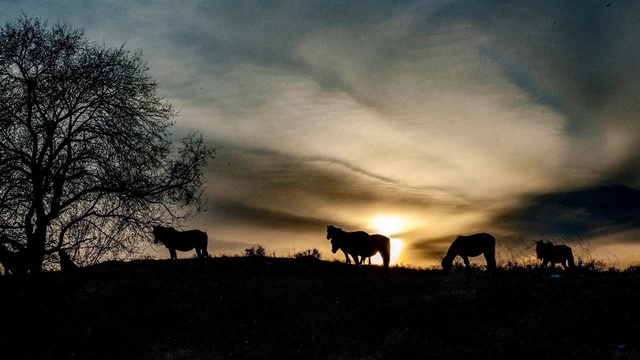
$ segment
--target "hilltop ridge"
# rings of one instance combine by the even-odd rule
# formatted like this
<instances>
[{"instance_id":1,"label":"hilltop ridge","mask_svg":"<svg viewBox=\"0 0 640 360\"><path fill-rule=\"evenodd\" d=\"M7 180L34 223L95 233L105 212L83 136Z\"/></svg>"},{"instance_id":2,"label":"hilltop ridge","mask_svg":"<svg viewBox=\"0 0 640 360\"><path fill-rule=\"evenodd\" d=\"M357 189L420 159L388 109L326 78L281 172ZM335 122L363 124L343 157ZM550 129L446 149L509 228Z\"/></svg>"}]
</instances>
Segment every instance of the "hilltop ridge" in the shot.
<instances>
[{"instance_id":1,"label":"hilltop ridge","mask_svg":"<svg viewBox=\"0 0 640 360\"><path fill-rule=\"evenodd\" d=\"M295 359L368 359L481 358L631 359L640 356L640 310L636 305L640 300L640 272L634 269L624 271L552 270L518 268L502 269L490 274L476 268L469 273L456 269L449 277L436 270L393 267L386 273L378 266L357 267L341 263L309 259L255 257L219 257L205 260L146 260L101 263L68 278L57 272L44 274L41 287L35 288L10 277L0 278L0 304L5 311L0 336L0 349L19 358L165 359L264 358Z\"/></svg>"}]
</instances>

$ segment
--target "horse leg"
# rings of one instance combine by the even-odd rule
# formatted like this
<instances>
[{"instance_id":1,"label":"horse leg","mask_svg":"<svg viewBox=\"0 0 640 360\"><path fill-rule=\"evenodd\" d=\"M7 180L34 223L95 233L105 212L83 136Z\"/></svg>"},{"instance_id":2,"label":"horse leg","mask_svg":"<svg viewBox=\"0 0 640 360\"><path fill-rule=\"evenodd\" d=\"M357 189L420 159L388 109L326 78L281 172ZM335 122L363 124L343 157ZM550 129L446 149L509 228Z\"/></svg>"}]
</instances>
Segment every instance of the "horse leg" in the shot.
<instances>
[{"instance_id":1,"label":"horse leg","mask_svg":"<svg viewBox=\"0 0 640 360\"><path fill-rule=\"evenodd\" d=\"M177 260L177 256L176 251L175 249L171 249L169 250L170 252L170 258L173 260Z\"/></svg>"},{"instance_id":2,"label":"horse leg","mask_svg":"<svg viewBox=\"0 0 640 360\"><path fill-rule=\"evenodd\" d=\"M359 255L352 255L354 254L351 255L354 261L354 263L356 266L360 266L360 260L358 256Z\"/></svg>"},{"instance_id":3,"label":"horse leg","mask_svg":"<svg viewBox=\"0 0 640 360\"><path fill-rule=\"evenodd\" d=\"M350 264L351 262L351 261L348 254L347 253L343 251L343 252L345 256L345 262L346 264Z\"/></svg>"},{"instance_id":4,"label":"horse leg","mask_svg":"<svg viewBox=\"0 0 640 360\"><path fill-rule=\"evenodd\" d=\"M495 270L496 268L496 261L495 254L491 253L484 253L487 265L487 270Z\"/></svg>"},{"instance_id":5,"label":"horse leg","mask_svg":"<svg viewBox=\"0 0 640 360\"><path fill-rule=\"evenodd\" d=\"M207 248L205 247L201 248L200 249L200 258L202 258L203 259L208 257L208 255Z\"/></svg>"},{"instance_id":6,"label":"horse leg","mask_svg":"<svg viewBox=\"0 0 640 360\"><path fill-rule=\"evenodd\" d=\"M470 264L469 257L467 256L461 256L465 265L466 269L469 270L470 268Z\"/></svg>"}]
</instances>

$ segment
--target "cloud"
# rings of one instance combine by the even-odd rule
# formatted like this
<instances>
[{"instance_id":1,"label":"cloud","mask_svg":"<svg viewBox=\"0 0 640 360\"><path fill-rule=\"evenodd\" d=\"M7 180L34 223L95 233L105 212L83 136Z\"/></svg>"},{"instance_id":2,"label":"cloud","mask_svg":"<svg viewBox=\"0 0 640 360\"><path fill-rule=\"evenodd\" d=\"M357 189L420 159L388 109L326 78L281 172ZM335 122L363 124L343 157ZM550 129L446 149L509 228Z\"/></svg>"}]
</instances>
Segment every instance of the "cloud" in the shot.
<instances>
[{"instance_id":1,"label":"cloud","mask_svg":"<svg viewBox=\"0 0 640 360\"><path fill-rule=\"evenodd\" d=\"M640 103L636 100L640 87L635 80L640 72L640 4L633 1L618 1L608 6L604 1L585 1L578 3L561 3L550 1L519 1L484 4L485 9L476 15L466 12L458 12L455 18L479 29L488 39L482 50L499 70L502 78L514 85L534 102L550 108L563 118L563 134L565 141L566 168L572 168L584 173L591 172L588 182L602 182L610 171L623 174L618 180L626 185L638 186L639 171L625 165L637 159L637 147L629 144L637 144L640 137L637 115L640 110Z\"/></svg>"},{"instance_id":2,"label":"cloud","mask_svg":"<svg viewBox=\"0 0 640 360\"><path fill-rule=\"evenodd\" d=\"M536 195L526 198L521 206L509 210L498 216L493 223L497 226L509 229L512 233L521 234L533 234L545 237L572 236L579 236L586 239L636 230L640 230L640 190L619 185L604 186L577 190ZM635 243L635 239L631 238L626 240Z\"/></svg>"},{"instance_id":3,"label":"cloud","mask_svg":"<svg viewBox=\"0 0 640 360\"><path fill-rule=\"evenodd\" d=\"M415 242L411 244L409 251L414 253L414 257L419 259L426 260L434 265L439 265L440 260L445 256L449 247L455 238L454 236L443 236L443 237L423 239Z\"/></svg>"},{"instance_id":4,"label":"cloud","mask_svg":"<svg viewBox=\"0 0 640 360\"><path fill-rule=\"evenodd\" d=\"M238 224L250 224L256 227L261 227L280 230L284 231L299 232L317 231L327 226L327 224L331 224L332 220L307 217L283 211L273 210L248 206L242 203L238 203L219 201L212 205L210 210L232 220Z\"/></svg>"},{"instance_id":5,"label":"cloud","mask_svg":"<svg viewBox=\"0 0 640 360\"><path fill-rule=\"evenodd\" d=\"M328 214L311 216L317 218L333 218L328 215L342 207L366 209L361 213L373 213L384 207L425 210L431 208L456 212L469 208L470 201L463 197L443 190L409 187L392 179L379 176L340 160L328 158L300 156L280 152L243 147L231 144L219 147L216 162L209 171L214 180L211 197L250 204L255 208L286 209L291 213Z\"/></svg>"}]
</instances>

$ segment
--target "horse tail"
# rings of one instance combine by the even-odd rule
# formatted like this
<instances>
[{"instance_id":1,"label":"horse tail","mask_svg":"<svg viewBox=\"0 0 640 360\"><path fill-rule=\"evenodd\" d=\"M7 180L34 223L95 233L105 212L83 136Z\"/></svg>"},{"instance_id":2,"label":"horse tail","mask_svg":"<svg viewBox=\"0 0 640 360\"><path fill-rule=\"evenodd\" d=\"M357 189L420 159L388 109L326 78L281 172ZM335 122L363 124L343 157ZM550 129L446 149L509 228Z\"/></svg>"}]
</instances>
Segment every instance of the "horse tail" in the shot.
<instances>
[{"instance_id":1,"label":"horse tail","mask_svg":"<svg viewBox=\"0 0 640 360\"><path fill-rule=\"evenodd\" d=\"M382 249L381 254L383 261L383 266L386 270L387 269L389 268L391 252L391 248L390 239L386 237L385 236L385 240L384 245Z\"/></svg>"},{"instance_id":2,"label":"horse tail","mask_svg":"<svg viewBox=\"0 0 640 360\"><path fill-rule=\"evenodd\" d=\"M571 248L568 249L567 257L568 267L575 267L575 264L573 254Z\"/></svg>"}]
</instances>

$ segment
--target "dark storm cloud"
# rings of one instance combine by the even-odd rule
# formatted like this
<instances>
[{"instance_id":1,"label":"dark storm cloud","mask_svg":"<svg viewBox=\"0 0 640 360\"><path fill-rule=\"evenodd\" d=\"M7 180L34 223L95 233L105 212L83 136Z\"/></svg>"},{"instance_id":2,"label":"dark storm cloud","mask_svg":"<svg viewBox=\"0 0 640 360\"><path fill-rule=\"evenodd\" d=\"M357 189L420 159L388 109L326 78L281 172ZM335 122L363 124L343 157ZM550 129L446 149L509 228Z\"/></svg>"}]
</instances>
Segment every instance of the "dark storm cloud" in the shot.
<instances>
[{"instance_id":1,"label":"dark storm cloud","mask_svg":"<svg viewBox=\"0 0 640 360\"><path fill-rule=\"evenodd\" d=\"M609 171L604 178L604 182L608 183L631 184L640 184L640 143L632 147L636 149L635 154L630 154L616 163Z\"/></svg>"},{"instance_id":2,"label":"dark storm cloud","mask_svg":"<svg viewBox=\"0 0 640 360\"><path fill-rule=\"evenodd\" d=\"M572 191L552 193L532 196L526 199L521 206L503 213L493 221L494 227L503 227L517 234L534 234L540 236L579 236L587 239L594 236L600 236L629 230L640 229L640 190L618 185L609 185ZM628 239L628 241L634 242L638 239Z\"/></svg>"}]
</instances>

